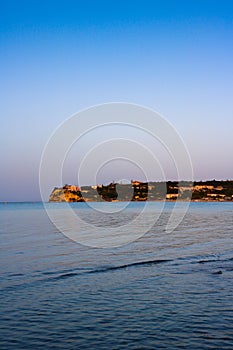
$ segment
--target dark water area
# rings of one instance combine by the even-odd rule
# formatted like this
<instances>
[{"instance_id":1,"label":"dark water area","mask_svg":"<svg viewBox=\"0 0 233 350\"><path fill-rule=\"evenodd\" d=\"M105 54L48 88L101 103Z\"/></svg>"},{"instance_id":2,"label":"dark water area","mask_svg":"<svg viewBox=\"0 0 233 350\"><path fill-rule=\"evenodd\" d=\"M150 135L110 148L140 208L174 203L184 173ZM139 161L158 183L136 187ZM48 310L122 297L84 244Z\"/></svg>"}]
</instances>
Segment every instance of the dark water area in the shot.
<instances>
[{"instance_id":1,"label":"dark water area","mask_svg":"<svg viewBox=\"0 0 233 350\"><path fill-rule=\"evenodd\" d=\"M51 223L41 203L10 203L0 205L0 230L1 250L0 254L1 292L0 349L186 349L233 349L233 203L191 203L183 222L172 233L166 233L164 228L174 204L167 203L157 223L144 236L129 244L115 248L102 249L88 247L72 241L65 236ZM80 215L94 221L99 219L84 203L73 204L75 210L80 211ZM135 216L139 203L134 203L129 215ZM121 214L115 215L115 224L119 225ZM152 209L156 210L157 203L151 203Z\"/></svg>"}]
</instances>

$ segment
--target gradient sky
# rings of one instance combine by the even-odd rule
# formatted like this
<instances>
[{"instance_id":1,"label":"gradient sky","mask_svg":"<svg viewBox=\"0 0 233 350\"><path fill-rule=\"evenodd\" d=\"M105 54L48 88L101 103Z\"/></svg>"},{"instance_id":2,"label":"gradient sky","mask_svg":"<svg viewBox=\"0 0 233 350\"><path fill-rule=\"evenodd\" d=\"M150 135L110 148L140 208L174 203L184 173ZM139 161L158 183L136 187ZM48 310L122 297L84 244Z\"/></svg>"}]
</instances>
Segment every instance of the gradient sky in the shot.
<instances>
[{"instance_id":1,"label":"gradient sky","mask_svg":"<svg viewBox=\"0 0 233 350\"><path fill-rule=\"evenodd\" d=\"M233 0L171 1L166 0L142 1L52 1L4 1L0 3L0 80L1 102L0 106L1 130L1 142L0 201L15 201L40 200L38 180L38 172L41 153L46 142L53 130L64 120L81 109L100 103L119 101L139 104L152 108L166 117L176 128L186 143L192 158L195 179L233 179L232 153L233 143Z\"/></svg>"}]
</instances>

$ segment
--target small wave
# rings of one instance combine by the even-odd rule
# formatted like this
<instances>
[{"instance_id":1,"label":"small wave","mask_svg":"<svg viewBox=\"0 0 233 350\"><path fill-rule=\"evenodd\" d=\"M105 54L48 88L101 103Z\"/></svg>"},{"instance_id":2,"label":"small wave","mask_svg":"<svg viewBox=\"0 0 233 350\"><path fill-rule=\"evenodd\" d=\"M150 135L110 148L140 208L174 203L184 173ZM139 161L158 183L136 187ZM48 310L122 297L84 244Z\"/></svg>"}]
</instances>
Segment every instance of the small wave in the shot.
<instances>
[{"instance_id":1,"label":"small wave","mask_svg":"<svg viewBox=\"0 0 233 350\"><path fill-rule=\"evenodd\" d=\"M151 260L135 262L121 265L115 266L111 266L98 268L93 270L82 272L72 272L59 275L59 276L53 277L50 279L56 279L56 280L85 274L90 274L103 273L115 270L125 269L138 266L149 266L157 264L165 263L171 261L171 260L166 259L163 259L159 260Z\"/></svg>"},{"instance_id":2,"label":"small wave","mask_svg":"<svg viewBox=\"0 0 233 350\"><path fill-rule=\"evenodd\" d=\"M221 275L223 273L222 270L218 270L213 272L212 273L212 274L217 275Z\"/></svg>"},{"instance_id":3,"label":"small wave","mask_svg":"<svg viewBox=\"0 0 233 350\"><path fill-rule=\"evenodd\" d=\"M172 260L165 259L161 259L159 260L151 260L135 262L127 264L116 266L109 267L105 270L109 270L124 269L129 267L138 266L142 266L140 265L149 266L151 265L163 263L171 261Z\"/></svg>"},{"instance_id":4,"label":"small wave","mask_svg":"<svg viewBox=\"0 0 233 350\"><path fill-rule=\"evenodd\" d=\"M64 274L51 278L51 279L56 280L62 279L74 276L80 275L80 273L72 272Z\"/></svg>"},{"instance_id":5,"label":"small wave","mask_svg":"<svg viewBox=\"0 0 233 350\"><path fill-rule=\"evenodd\" d=\"M233 257L229 258L223 259L218 258L212 259L203 259L198 261L198 263L202 264L206 263L217 262L223 262L232 261L233 259Z\"/></svg>"},{"instance_id":6,"label":"small wave","mask_svg":"<svg viewBox=\"0 0 233 350\"><path fill-rule=\"evenodd\" d=\"M218 259L213 259L205 260L206 259L198 261L199 264L203 264L207 263L216 262L220 260Z\"/></svg>"},{"instance_id":7,"label":"small wave","mask_svg":"<svg viewBox=\"0 0 233 350\"><path fill-rule=\"evenodd\" d=\"M8 275L10 276L8 277L20 277L25 275L22 273L12 273Z\"/></svg>"}]
</instances>

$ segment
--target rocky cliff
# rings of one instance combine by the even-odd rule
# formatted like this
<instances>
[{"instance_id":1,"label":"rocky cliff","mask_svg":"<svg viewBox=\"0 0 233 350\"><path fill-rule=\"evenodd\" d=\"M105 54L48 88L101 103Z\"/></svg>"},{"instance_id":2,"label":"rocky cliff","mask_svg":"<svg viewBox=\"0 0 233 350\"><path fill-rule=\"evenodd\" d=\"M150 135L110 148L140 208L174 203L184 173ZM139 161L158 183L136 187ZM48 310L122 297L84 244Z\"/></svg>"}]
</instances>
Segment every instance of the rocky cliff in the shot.
<instances>
[{"instance_id":1,"label":"rocky cliff","mask_svg":"<svg viewBox=\"0 0 233 350\"><path fill-rule=\"evenodd\" d=\"M80 202L84 201L82 195L80 191L72 191L68 188L64 188L64 187L62 188L54 188L54 189L51 194L49 200L51 202Z\"/></svg>"}]
</instances>

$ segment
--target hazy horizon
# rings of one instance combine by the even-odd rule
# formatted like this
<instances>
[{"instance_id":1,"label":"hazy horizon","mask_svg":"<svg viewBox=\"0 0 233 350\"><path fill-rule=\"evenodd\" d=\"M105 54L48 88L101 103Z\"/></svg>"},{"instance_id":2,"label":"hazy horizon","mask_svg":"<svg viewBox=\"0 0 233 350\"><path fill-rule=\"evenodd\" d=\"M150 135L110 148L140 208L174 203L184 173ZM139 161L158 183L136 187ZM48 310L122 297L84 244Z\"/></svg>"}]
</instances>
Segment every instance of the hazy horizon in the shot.
<instances>
[{"instance_id":1,"label":"hazy horizon","mask_svg":"<svg viewBox=\"0 0 233 350\"><path fill-rule=\"evenodd\" d=\"M233 178L233 165L232 160L233 140L232 136L233 124L233 1L154 1L114 2L110 4L106 1L71 1L67 3L63 1L51 1L42 3L38 1L11 1L2 3L1 8L0 40L1 50L1 104L0 108L1 124L1 142L0 201L40 201L39 180L39 168L41 155L47 141L58 125L76 112L97 104L112 102L123 102L139 104L157 111L171 123L181 136L188 148L192 161L195 180L225 180ZM82 155L94 144L100 141L103 134L96 132L82 141L81 148L71 150L71 155L67 157L63 176L64 182L76 184L76 171ZM135 168L113 165L98 174L97 180L103 182L121 179L131 179L140 180L140 171L133 176ZM164 161L168 179L177 176L169 166L169 161ZM91 180L88 170L83 175L88 184ZM148 136L144 141L146 145L152 144ZM125 138L131 131L123 130Z\"/></svg>"}]
</instances>

